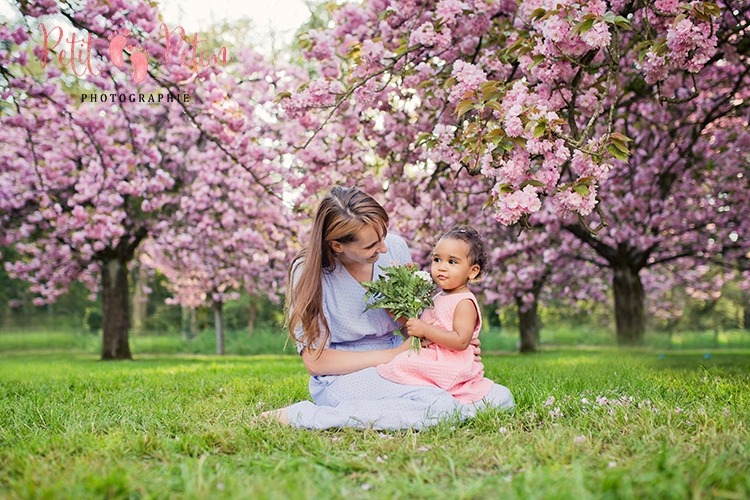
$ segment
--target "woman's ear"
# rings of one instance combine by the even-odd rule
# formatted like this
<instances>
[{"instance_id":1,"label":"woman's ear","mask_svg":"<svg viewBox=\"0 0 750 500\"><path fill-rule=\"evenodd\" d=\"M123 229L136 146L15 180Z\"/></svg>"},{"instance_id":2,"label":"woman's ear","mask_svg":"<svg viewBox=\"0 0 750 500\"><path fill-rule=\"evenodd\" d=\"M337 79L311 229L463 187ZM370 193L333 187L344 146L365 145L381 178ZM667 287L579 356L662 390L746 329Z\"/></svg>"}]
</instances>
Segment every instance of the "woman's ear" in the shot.
<instances>
[{"instance_id":1,"label":"woman's ear","mask_svg":"<svg viewBox=\"0 0 750 500\"><path fill-rule=\"evenodd\" d=\"M341 243L337 241L332 241L330 244L331 249L337 254L341 253L343 250Z\"/></svg>"}]
</instances>

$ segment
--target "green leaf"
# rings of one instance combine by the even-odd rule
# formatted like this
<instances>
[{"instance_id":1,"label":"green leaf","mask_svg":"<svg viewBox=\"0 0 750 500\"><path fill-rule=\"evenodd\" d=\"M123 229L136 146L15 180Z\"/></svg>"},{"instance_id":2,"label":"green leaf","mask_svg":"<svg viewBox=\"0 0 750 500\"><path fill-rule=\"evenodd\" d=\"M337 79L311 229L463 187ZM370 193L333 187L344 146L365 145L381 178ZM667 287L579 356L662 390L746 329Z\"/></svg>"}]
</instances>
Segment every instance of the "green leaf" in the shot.
<instances>
[{"instance_id":1,"label":"green leaf","mask_svg":"<svg viewBox=\"0 0 750 500\"><path fill-rule=\"evenodd\" d=\"M403 42L396 50L394 53L396 57L398 57L404 54L408 49L408 42Z\"/></svg>"},{"instance_id":2,"label":"green leaf","mask_svg":"<svg viewBox=\"0 0 750 500\"><path fill-rule=\"evenodd\" d=\"M507 152L513 150L516 144L514 142L510 141L505 141L500 144L501 148Z\"/></svg>"},{"instance_id":3,"label":"green leaf","mask_svg":"<svg viewBox=\"0 0 750 500\"><path fill-rule=\"evenodd\" d=\"M721 12L721 8L714 2L703 2L704 9L706 13L714 17L716 17L720 16Z\"/></svg>"},{"instance_id":4,"label":"green leaf","mask_svg":"<svg viewBox=\"0 0 750 500\"><path fill-rule=\"evenodd\" d=\"M633 47L634 52L635 51L641 51L648 48L652 45L653 41L654 40L646 40L639 43Z\"/></svg>"},{"instance_id":5,"label":"green leaf","mask_svg":"<svg viewBox=\"0 0 750 500\"><path fill-rule=\"evenodd\" d=\"M545 20L554 15L556 15L560 14L560 10L556 9L554 10L549 11L539 18L541 21Z\"/></svg>"},{"instance_id":6,"label":"green leaf","mask_svg":"<svg viewBox=\"0 0 750 500\"><path fill-rule=\"evenodd\" d=\"M520 48L525 45L526 41L527 40L521 39L519 39L510 46L505 49L505 54L509 55L513 53Z\"/></svg>"},{"instance_id":7,"label":"green leaf","mask_svg":"<svg viewBox=\"0 0 750 500\"><path fill-rule=\"evenodd\" d=\"M530 69L534 67L546 59L546 56L542 55L543 54L539 54L533 57L533 64L529 66L529 70Z\"/></svg>"},{"instance_id":8,"label":"green leaf","mask_svg":"<svg viewBox=\"0 0 750 500\"><path fill-rule=\"evenodd\" d=\"M629 154L629 150L625 143L618 141L612 141L611 144L615 146L618 150L625 154Z\"/></svg>"},{"instance_id":9,"label":"green leaf","mask_svg":"<svg viewBox=\"0 0 750 500\"><path fill-rule=\"evenodd\" d=\"M628 159L628 155L620 150L612 144L608 144L607 147L607 151L615 158L622 161L626 161L626 163Z\"/></svg>"},{"instance_id":10,"label":"green leaf","mask_svg":"<svg viewBox=\"0 0 750 500\"><path fill-rule=\"evenodd\" d=\"M502 112L502 105L496 101L491 101L486 103L486 106L491 108L499 112Z\"/></svg>"},{"instance_id":11,"label":"green leaf","mask_svg":"<svg viewBox=\"0 0 750 500\"><path fill-rule=\"evenodd\" d=\"M531 185L535 187L546 187L546 185L542 182L538 180L534 179L528 179L526 180L520 184L519 189L522 189L529 185Z\"/></svg>"},{"instance_id":12,"label":"green leaf","mask_svg":"<svg viewBox=\"0 0 750 500\"><path fill-rule=\"evenodd\" d=\"M359 54L361 50L361 43L359 42L351 42L347 52L347 56L350 57L357 57Z\"/></svg>"},{"instance_id":13,"label":"green leaf","mask_svg":"<svg viewBox=\"0 0 750 500\"><path fill-rule=\"evenodd\" d=\"M497 91L490 92L482 95L483 99L486 101L498 100L499 98L504 96L505 92L499 90Z\"/></svg>"},{"instance_id":14,"label":"green leaf","mask_svg":"<svg viewBox=\"0 0 750 500\"><path fill-rule=\"evenodd\" d=\"M616 132L610 134L610 138L621 142L630 142L633 140L623 134Z\"/></svg>"},{"instance_id":15,"label":"green leaf","mask_svg":"<svg viewBox=\"0 0 750 500\"><path fill-rule=\"evenodd\" d=\"M497 200L497 198L493 195L492 195L488 197L488 198L484 203L482 209L483 210L484 210L493 205Z\"/></svg>"},{"instance_id":16,"label":"green leaf","mask_svg":"<svg viewBox=\"0 0 750 500\"><path fill-rule=\"evenodd\" d=\"M474 108L474 104L471 100L466 100L459 103L456 108L455 113L459 119L463 115L469 111Z\"/></svg>"},{"instance_id":17,"label":"green leaf","mask_svg":"<svg viewBox=\"0 0 750 500\"><path fill-rule=\"evenodd\" d=\"M659 55L663 55L667 53L668 49L668 48L666 44L666 40L664 38L660 38L652 47L652 51L656 54Z\"/></svg>"},{"instance_id":18,"label":"green leaf","mask_svg":"<svg viewBox=\"0 0 750 500\"><path fill-rule=\"evenodd\" d=\"M539 138L539 137L543 136L546 130L546 125L543 123L539 123L534 129L534 130L533 134L535 138Z\"/></svg>"},{"instance_id":19,"label":"green leaf","mask_svg":"<svg viewBox=\"0 0 750 500\"><path fill-rule=\"evenodd\" d=\"M480 87L479 87L483 94L486 91L497 91L498 89L498 82L495 80L490 80L481 84Z\"/></svg>"},{"instance_id":20,"label":"green leaf","mask_svg":"<svg viewBox=\"0 0 750 500\"><path fill-rule=\"evenodd\" d=\"M582 185L578 184L580 185L575 185L573 188L574 191L583 197L589 196L590 192L590 190L588 186Z\"/></svg>"},{"instance_id":21,"label":"green leaf","mask_svg":"<svg viewBox=\"0 0 750 500\"><path fill-rule=\"evenodd\" d=\"M537 8L537 9L533 11L530 17L531 20L533 21L542 17L546 14L547 11L543 8Z\"/></svg>"},{"instance_id":22,"label":"green leaf","mask_svg":"<svg viewBox=\"0 0 750 500\"><path fill-rule=\"evenodd\" d=\"M631 30L632 28L629 20L626 18L622 16L616 16L614 20L614 24L623 29L627 30Z\"/></svg>"},{"instance_id":23,"label":"green leaf","mask_svg":"<svg viewBox=\"0 0 750 500\"><path fill-rule=\"evenodd\" d=\"M596 19L594 18L590 18L585 20L578 23L574 28L572 32L574 34L582 34L592 29L594 23Z\"/></svg>"},{"instance_id":24,"label":"green leaf","mask_svg":"<svg viewBox=\"0 0 750 500\"><path fill-rule=\"evenodd\" d=\"M415 145L418 146L422 145L425 142L432 138L432 134L427 132L423 132L419 134L418 134L415 140Z\"/></svg>"}]
</instances>

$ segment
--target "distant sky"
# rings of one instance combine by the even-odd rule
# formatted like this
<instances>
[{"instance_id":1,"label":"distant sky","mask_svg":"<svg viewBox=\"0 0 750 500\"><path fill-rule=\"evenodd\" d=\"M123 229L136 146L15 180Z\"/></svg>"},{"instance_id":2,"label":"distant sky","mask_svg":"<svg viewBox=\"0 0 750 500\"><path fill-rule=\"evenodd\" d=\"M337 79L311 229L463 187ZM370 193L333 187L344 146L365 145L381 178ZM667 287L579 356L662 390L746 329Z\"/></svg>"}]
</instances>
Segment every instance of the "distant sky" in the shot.
<instances>
[{"instance_id":1,"label":"distant sky","mask_svg":"<svg viewBox=\"0 0 750 500\"><path fill-rule=\"evenodd\" d=\"M260 35L273 30L286 42L291 42L296 28L309 19L309 11L301 0L165 0L159 0L160 9L166 21L178 23L189 32L198 32L210 25L217 22L245 17L251 18L256 26Z\"/></svg>"},{"instance_id":2,"label":"distant sky","mask_svg":"<svg viewBox=\"0 0 750 500\"><path fill-rule=\"evenodd\" d=\"M168 25L180 25L189 33L199 32L214 23L244 17L250 17L256 26L258 39L263 40L272 29L278 36L279 41L291 42L296 28L309 19L309 12L302 0L159 0L160 10ZM8 0L0 0L0 22L6 22L15 19L17 11Z\"/></svg>"}]
</instances>

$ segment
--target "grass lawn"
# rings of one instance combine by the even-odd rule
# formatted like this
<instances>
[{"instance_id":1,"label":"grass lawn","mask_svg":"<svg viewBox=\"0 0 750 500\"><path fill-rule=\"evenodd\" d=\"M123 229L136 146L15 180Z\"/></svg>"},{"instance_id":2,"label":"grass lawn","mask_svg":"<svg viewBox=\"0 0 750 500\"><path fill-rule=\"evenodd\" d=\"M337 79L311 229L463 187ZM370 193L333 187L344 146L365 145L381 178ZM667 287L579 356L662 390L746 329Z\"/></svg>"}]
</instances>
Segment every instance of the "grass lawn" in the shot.
<instances>
[{"instance_id":1,"label":"grass lawn","mask_svg":"<svg viewBox=\"0 0 750 500\"><path fill-rule=\"evenodd\" d=\"M297 356L216 357L201 355L141 355L133 362L104 363L88 352L0 352L0 498L280 498L405 498L525 498L656 498L750 498L750 351L684 351L664 353L600 348L582 350L555 350L534 355L485 356L486 375L510 387L518 403L514 414L487 412L468 422L443 424L429 431L385 433L359 430L307 431L250 422L258 412L307 398L307 375Z\"/></svg>"}]
</instances>

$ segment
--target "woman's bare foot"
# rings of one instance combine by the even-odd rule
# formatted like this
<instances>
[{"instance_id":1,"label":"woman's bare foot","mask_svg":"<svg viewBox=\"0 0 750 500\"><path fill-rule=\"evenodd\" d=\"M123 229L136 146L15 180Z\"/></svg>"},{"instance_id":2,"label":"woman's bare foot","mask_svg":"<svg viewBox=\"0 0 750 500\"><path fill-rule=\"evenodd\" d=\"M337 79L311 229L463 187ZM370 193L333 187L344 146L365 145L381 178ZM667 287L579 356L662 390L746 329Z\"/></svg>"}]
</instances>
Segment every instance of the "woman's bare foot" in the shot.
<instances>
[{"instance_id":1,"label":"woman's bare foot","mask_svg":"<svg viewBox=\"0 0 750 500\"><path fill-rule=\"evenodd\" d=\"M280 409L267 411L263 412L255 419L253 419L253 422L257 422L265 420L275 420L281 423L281 424L288 425L289 423L287 412L285 408Z\"/></svg>"}]
</instances>

